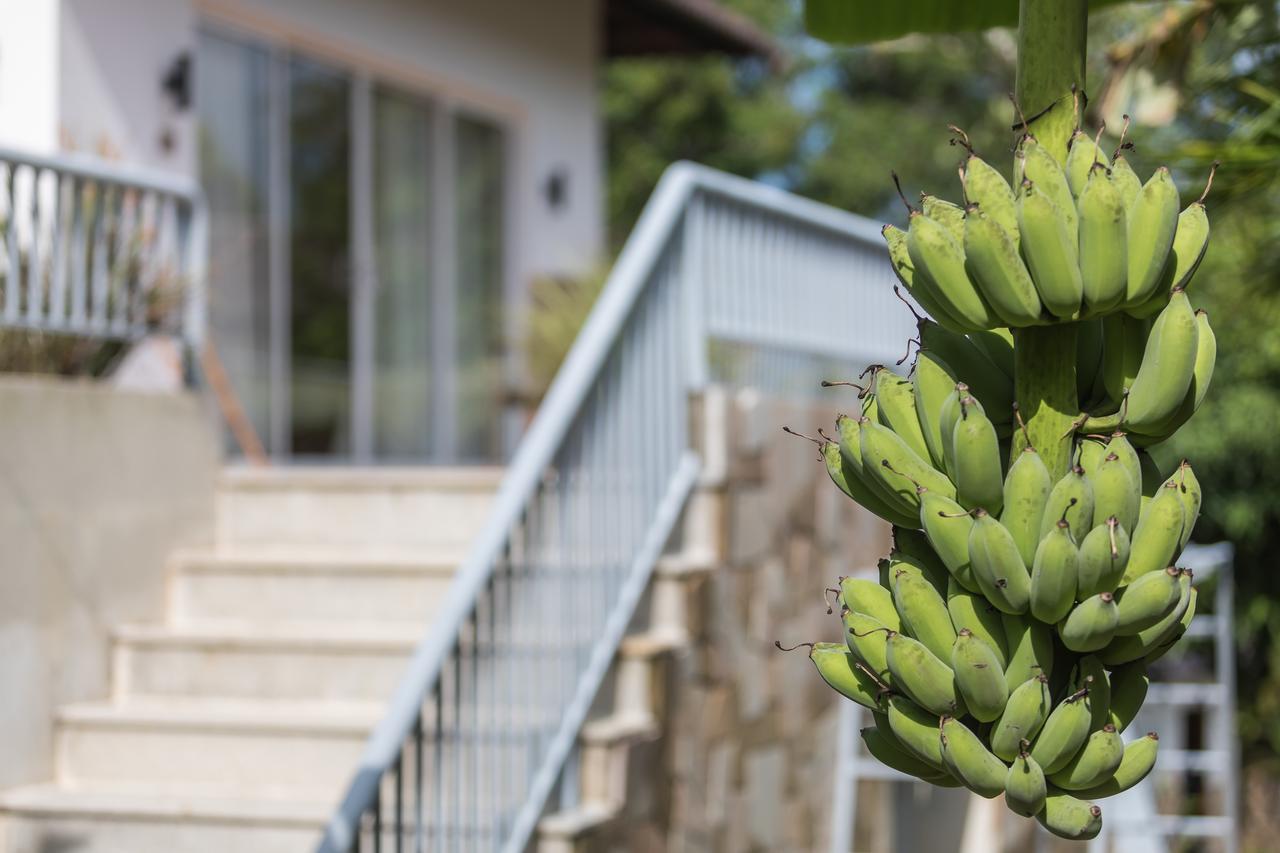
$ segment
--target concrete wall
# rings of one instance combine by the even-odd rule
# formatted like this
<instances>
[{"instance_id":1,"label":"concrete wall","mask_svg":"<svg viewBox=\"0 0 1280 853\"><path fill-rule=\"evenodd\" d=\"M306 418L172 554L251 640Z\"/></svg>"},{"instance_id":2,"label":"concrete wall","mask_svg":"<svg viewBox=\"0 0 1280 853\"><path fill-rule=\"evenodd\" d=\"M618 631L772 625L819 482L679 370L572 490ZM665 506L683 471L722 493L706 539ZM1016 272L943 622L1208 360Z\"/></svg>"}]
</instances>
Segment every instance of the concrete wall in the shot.
<instances>
[{"instance_id":1,"label":"concrete wall","mask_svg":"<svg viewBox=\"0 0 1280 853\"><path fill-rule=\"evenodd\" d=\"M203 406L192 395L128 393L100 385L52 379L0 377L0 622L0 787L51 777L53 713L61 703L107 696L110 630L118 622L156 620L163 614L165 560L175 547L208 544L212 539L214 485L218 462L215 437Z\"/></svg>"}]
</instances>

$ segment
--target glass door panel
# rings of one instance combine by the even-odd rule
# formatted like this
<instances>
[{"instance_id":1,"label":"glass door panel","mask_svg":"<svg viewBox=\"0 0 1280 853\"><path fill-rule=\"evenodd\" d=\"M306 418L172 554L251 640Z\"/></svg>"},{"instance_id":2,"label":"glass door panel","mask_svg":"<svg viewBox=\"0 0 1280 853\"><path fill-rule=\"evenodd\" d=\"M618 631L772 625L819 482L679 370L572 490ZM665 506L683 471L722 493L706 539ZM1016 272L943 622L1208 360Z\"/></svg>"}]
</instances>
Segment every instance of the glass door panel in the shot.
<instances>
[{"instance_id":1,"label":"glass door panel","mask_svg":"<svg viewBox=\"0 0 1280 853\"><path fill-rule=\"evenodd\" d=\"M375 253L373 419L374 454L382 459L423 459L431 453L433 436L430 428L431 364L431 220L432 118L429 106L419 100L381 87L374 92L373 208Z\"/></svg>"},{"instance_id":2,"label":"glass door panel","mask_svg":"<svg viewBox=\"0 0 1280 853\"><path fill-rule=\"evenodd\" d=\"M351 153L350 134L351 78L323 65L295 57L290 60L288 73L290 197L290 448L293 455L345 455L351 453L351 343L350 184Z\"/></svg>"},{"instance_id":3,"label":"glass door panel","mask_svg":"<svg viewBox=\"0 0 1280 853\"><path fill-rule=\"evenodd\" d=\"M459 113L454 120L455 181L456 325L457 443L456 455L461 459L493 461L503 454L501 412L505 375L502 355L506 344L503 324L505 216L505 139L500 126Z\"/></svg>"}]
</instances>

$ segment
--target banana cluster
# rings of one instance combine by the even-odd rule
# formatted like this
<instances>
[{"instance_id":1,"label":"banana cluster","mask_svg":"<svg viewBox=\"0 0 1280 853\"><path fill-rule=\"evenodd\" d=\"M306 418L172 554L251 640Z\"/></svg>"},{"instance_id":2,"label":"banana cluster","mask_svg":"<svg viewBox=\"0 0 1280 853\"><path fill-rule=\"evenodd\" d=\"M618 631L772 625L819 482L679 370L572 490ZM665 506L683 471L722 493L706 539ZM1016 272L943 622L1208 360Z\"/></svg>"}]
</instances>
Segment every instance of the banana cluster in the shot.
<instances>
[{"instance_id":1,"label":"banana cluster","mask_svg":"<svg viewBox=\"0 0 1280 853\"><path fill-rule=\"evenodd\" d=\"M1121 736L1146 697L1148 665L1166 653L1186 631L1197 607L1191 572L1176 565L1201 511L1202 490L1186 461L1166 477L1148 451L1174 433L1203 403L1216 359L1216 340L1204 312L1193 310L1185 290L1204 253L1209 231L1202 197L1179 214L1179 197L1166 168L1142 185L1118 149L1111 159L1085 134L1076 133L1064 169L1029 135L1016 150L1016 192L997 171L970 152L961 170L967 204L963 208L926 195L907 232L885 228L892 264L905 287L935 319L919 318L919 348L907 379L877 365L870 369L857 413L838 417L835 436L818 441L828 474L843 492L894 526L894 547L875 580L843 578L838 591L845 643L812 645L810 655L827 684L872 711L875 725L861 733L871 754L895 769L940 786L963 786L987 798L1003 795L1010 808L1068 839L1089 839L1101 830L1101 809L1091 801L1123 791L1145 778L1155 763L1158 741L1154 732L1125 744ZM1078 420L1071 426L1071 468L1057 480L1034 447L1015 403L1015 349L1024 326L1075 323ZM1014 452L1018 429L1026 446Z\"/></svg>"},{"instance_id":2,"label":"banana cluster","mask_svg":"<svg viewBox=\"0 0 1280 853\"><path fill-rule=\"evenodd\" d=\"M1084 320L1120 312L1138 321L1156 315L1168 303L1171 292L1186 288L1203 258L1210 234L1203 195L1179 213L1179 195L1168 169L1162 166L1143 184L1123 155L1123 142L1111 158L1086 133L1075 132L1064 169L1031 135L1024 135L1015 152L1014 186L970 149L961 169L964 202L961 206L925 193L918 208L907 203L910 223L907 231L886 225L883 232L895 270L912 297L942 326L959 333Z\"/></svg>"}]
</instances>

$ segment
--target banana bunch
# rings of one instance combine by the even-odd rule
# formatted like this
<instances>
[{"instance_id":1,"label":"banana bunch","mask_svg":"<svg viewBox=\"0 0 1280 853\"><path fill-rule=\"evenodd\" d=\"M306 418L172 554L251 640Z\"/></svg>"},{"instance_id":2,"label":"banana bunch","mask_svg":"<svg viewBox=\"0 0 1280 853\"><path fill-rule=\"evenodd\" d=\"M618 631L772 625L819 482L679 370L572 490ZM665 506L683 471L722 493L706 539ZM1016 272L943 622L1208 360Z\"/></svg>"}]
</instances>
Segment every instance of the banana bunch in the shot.
<instances>
[{"instance_id":1,"label":"banana bunch","mask_svg":"<svg viewBox=\"0 0 1280 853\"><path fill-rule=\"evenodd\" d=\"M856 412L837 417L834 435L816 439L829 476L844 493L894 526L894 546L877 580L841 578L838 594L845 643L810 645L810 657L829 686L872 711L875 724L861 733L870 753L896 770L942 786L963 786L985 797L1004 795L1008 807L1067 839L1092 839L1102 827L1098 800L1137 785L1155 765L1158 737L1120 738L1146 698L1148 667L1181 639L1196 611L1192 572L1176 566L1200 513L1203 492L1189 462L1160 473L1149 450L1172 435L1201 406L1213 373L1217 342L1205 314L1192 308L1185 290L1204 253L1209 233L1203 196L1182 212L1168 169L1141 183L1118 148L1109 159L1095 139L1077 131L1063 167L1028 134L1017 147L1014 186L970 150L961 170L966 204L958 206L926 194L905 232L885 226L890 260L903 286L933 318L918 315L918 351L906 377L876 364L863 373ZM1015 401L1015 351L1025 326L1074 323L1079 417L1072 425L1070 469L1056 479L1035 447Z\"/></svg>"},{"instance_id":2,"label":"banana bunch","mask_svg":"<svg viewBox=\"0 0 1280 853\"><path fill-rule=\"evenodd\" d=\"M943 327L961 334L1001 328L1016 328L1121 315L1140 322L1163 312L1173 292L1187 288L1208 247L1209 227L1204 201L1209 189L1180 212L1178 191L1168 169L1162 166L1143 184L1123 155L1124 141L1109 158L1095 139L1077 130L1064 169L1030 133L1023 136L1015 152L1014 185L973 151L962 131L952 128L968 155L960 168L963 204L958 205L925 193L918 208L902 197L910 218L907 231L888 225L882 231L895 271L912 297Z\"/></svg>"}]
</instances>

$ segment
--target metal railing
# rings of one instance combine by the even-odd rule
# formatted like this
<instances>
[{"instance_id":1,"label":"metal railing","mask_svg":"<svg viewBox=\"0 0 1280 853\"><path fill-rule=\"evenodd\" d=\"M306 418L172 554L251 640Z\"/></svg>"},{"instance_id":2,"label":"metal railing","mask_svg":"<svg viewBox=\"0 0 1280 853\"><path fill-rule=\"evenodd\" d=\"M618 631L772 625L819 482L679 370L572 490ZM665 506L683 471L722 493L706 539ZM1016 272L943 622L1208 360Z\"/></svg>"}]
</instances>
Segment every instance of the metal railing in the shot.
<instances>
[{"instance_id":1,"label":"metal railing","mask_svg":"<svg viewBox=\"0 0 1280 853\"><path fill-rule=\"evenodd\" d=\"M194 350L202 344L205 327L206 216L201 194L196 181L74 155L47 157L0 148L0 327L106 339L134 339L156 328L181 337Z\"/></svg>"},{"instance_id":2,"label":"metal railing","mask_svg":"<svg viewBox=\"0 0 1280 853\"><path fill-rule=\"evenodd\" d=\"M892 300L889 269L878 231L872 223L758 184L680 163L665 173L508 469L493 510L368 744L352 783L322 840L320 851L520 851L527 845L651 573L698 475L699 461L689 445L688 396L711 380L784 382L801 370L813 384L814 371L892 358L912 330L909 314Z\"/></svg>"}]
</instances>

